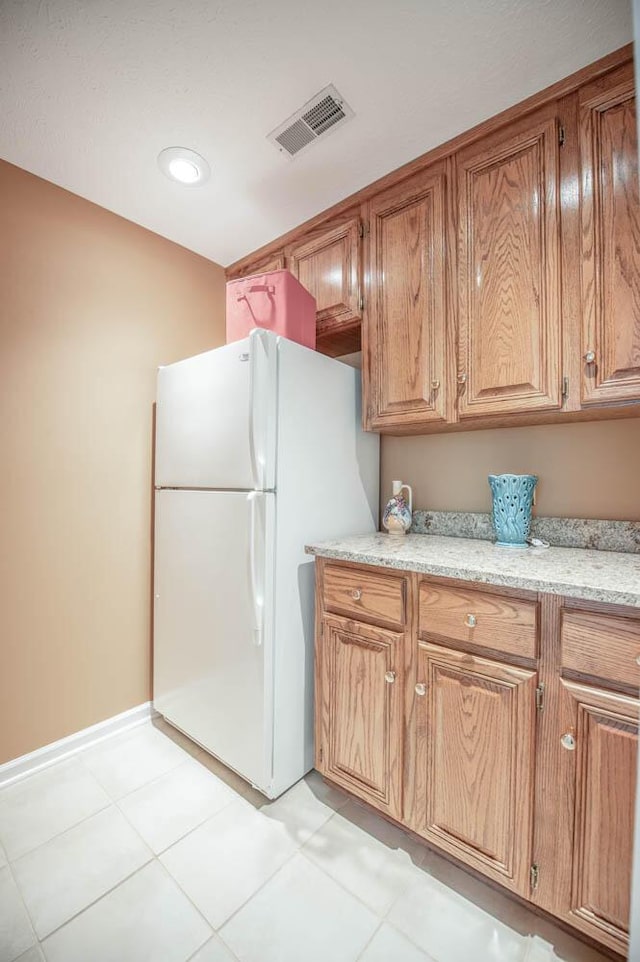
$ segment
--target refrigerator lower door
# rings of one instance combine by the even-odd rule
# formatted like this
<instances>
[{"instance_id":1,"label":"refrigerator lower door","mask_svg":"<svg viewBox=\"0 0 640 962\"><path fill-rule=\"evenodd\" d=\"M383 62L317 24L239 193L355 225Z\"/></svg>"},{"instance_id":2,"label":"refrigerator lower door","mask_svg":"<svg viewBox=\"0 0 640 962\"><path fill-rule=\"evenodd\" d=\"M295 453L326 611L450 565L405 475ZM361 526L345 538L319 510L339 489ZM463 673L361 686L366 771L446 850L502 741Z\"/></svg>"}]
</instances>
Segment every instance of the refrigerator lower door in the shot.
<instances>
[{"instance_id":1,"label":"refrigerator lower door","mask_svg":"<svg viewBox=\"0 0 640 962\"><path fill-rule=\"evenodd\" d=\"M238 492L163 490L155 492L154 706L162 715L242 776L267 793L272 779L272 647L272 563L267 563L274 541L275 495L256 492Z\"/></svg>"},{"instance_id":2,"label":"refrigerator lower door","mask_svg":"<svg viewBox=\"0 0 640 962\"><path fill-rule=\"evenodd\" d=\"M157 386L155 483L157 487L176 488L271 490L275 484L275 457L277 370L277 336L255 329L248 338L159 369Z\"/></svg>"}]
</instances>

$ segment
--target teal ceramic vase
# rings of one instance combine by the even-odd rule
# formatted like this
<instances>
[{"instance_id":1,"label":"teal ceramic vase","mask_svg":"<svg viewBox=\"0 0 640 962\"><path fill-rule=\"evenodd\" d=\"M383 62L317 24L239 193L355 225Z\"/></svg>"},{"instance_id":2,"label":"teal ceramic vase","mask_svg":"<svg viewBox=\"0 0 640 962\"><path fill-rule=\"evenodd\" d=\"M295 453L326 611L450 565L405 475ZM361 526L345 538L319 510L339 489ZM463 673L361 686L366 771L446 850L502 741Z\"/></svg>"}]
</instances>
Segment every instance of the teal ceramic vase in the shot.
<instances>
[{"instance_id":1,"label":"teal ceramic vase","mask_svg":"<svg viewBox=\"0 0 640 962\"><path fill-rule=\"evenodd\" d=\"M492 519L498 545L526 548L531 526L533 495L538 479L535 475L524 475L504 474L502 475L490 475L488 479L492 494Z\"/></svg>"}]
</instances>

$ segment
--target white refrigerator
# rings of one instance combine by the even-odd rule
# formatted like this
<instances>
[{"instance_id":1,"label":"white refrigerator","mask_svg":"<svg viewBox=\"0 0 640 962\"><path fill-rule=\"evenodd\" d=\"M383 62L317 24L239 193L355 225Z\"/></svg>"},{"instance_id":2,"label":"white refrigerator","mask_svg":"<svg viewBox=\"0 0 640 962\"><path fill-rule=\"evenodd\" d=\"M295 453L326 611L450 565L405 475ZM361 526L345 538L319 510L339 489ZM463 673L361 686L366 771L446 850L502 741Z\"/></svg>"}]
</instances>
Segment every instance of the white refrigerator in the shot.
<instances>
[{"instance_id":1,"label":"white refrigerator","mask_svg":"<svg viewBox=\"0 0 640 962\"><path fill-rule=\"evenodd\" d=\"M256 330L246 339L159 369L156 416L154 581L154 706L165 718L272 799L309 772L313 764L314 564L304 551L304 543L377 530L379 478L379 437L361 430L359 371L264 330Z\"/></svg>"}]
</instances>

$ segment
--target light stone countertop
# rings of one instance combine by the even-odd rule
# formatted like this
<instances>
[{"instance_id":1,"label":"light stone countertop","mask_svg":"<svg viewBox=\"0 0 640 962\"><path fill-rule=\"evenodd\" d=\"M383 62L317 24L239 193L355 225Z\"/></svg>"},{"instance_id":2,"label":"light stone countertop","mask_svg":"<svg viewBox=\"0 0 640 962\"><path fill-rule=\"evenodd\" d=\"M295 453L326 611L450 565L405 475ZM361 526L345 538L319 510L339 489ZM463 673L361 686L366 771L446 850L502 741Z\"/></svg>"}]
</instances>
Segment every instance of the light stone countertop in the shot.
<instances>
[{"instance_id":1,"label":"light stone countertop","mask_svg":"<svg viewBox=\"0 0 640 962\"><path fill-rule=\"evenodd\" d=\"M327 558L362 564L415 571L428 574L488 584L564 595L599 602L628 605L640 608L640 555L578 548L516 548L500 547L490 542L463 538L417 534L394 536L378 533L328 541L305 546L307 553Z\"/></svg>"}]
</instances>

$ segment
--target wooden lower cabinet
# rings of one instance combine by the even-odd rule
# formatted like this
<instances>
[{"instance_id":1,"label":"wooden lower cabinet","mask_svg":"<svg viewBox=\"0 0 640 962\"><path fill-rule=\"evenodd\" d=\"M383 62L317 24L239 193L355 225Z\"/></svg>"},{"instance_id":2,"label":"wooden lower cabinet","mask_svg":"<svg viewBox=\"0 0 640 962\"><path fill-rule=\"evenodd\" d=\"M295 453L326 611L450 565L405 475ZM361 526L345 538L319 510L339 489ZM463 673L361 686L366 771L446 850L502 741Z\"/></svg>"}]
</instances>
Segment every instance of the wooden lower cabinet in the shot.
<instances>
[{"instance_id":1,"label":"wooden lower cabinet","mask_svg":"<svg viewBox=\"0 0 640 962\"><path fill-rule=\"evenodd\" d=\"M628 943L640 701L636 693L640 635L640 610L476 585L330 560L317 559L316 700L316 767L326 777L422 837L425 841L615 952L626 956ZM523 615L533 635L525 645L508 642L509 625L521 632ZM353 618L332 614L331 609L357 603L362 605Z\"/></svg>"},{"instance_id":2,"label":"wooden lower cabinet","mask_svg":"<svg viewBox=\"0 0 640 962\"><path fill-rule=\"evenodd\" d=\"M406 820L417 833L521 895L528 895L533 824L533 774L536 713L536 672L420 642L419 646L416 690L414 759L417 771L411 809Z\"/></svg>"},{"instance_id":3,"label":"wooden lower cabinet","mask_svg":"<svg viewBox=\"0 0 640 962\"><path fill-rule=\"evenodd\" d=\"M404 635L341 618L326 618L321 624L322 642L316 663L317 679L316 704L319 722L316 750L316 767L326 776L396 819L402 819L403 737L403 677Z\"/></svg>"},{"instance_id":4,"label":"wooden lower cabinet","mask_svg":"<svg viewBox=\"0 0 640 962\"><path fill-rule=\"evenodd\" d=\"M637 768L639 699L563 680L562 685L562 731L559 735L561 758L560 778L562 787L560 815L566 811L566 823L558 828L570 834L570 858L564 873L560 908L563 916L587 934L621 953L625 952L628 945L631 877Z\"/></svg>"}]
</instances>

